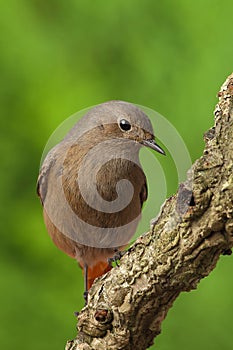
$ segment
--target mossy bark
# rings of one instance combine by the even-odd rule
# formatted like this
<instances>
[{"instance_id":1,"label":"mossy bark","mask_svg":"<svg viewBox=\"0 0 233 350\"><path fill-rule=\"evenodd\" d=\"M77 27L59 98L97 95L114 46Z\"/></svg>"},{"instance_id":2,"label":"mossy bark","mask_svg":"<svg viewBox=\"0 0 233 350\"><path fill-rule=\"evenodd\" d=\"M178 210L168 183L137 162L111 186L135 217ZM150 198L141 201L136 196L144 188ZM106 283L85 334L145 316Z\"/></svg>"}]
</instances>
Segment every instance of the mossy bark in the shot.
<instances>
[{"instance_id":1,"label":"mossy bark","mask_svg":"<svg viewBox=\"0 0 233 350\"><path fill-rule=\"evenodd\" d=\"M205 148L202 157L195 162L189 171L185 182L179 186L177 194L167 200L162 207L160 215L154 222L149 232L138 239L120 261L120 267L112 269L109 273L98 279L91 288L88 300L88 304L78 315L78 334L76 339L67 343L66 350L115 349L129 349L140 350L147 349L161 330L161 324L174 301L182 291L189 291L196 288L199 281L213 270L221 254L230 254L233 243L233 74L226 80L219 93L219 101L215 110L215 126L204 134Z\"/></svg>"}]
</instances>

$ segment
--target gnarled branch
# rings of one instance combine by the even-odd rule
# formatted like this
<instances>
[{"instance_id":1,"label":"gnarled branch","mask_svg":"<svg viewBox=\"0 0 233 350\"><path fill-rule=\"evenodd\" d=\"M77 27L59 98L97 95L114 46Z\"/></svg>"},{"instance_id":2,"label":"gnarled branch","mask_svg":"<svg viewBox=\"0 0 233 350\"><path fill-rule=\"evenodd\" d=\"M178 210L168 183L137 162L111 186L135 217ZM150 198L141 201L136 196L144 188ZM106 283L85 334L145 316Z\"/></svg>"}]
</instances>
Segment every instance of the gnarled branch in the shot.
<instances>
[{"instance_id":1,"label":"gnarled branch","mask_svg":"<svg viewBox=\"0 0 233 350\"><path fill-rule=\"evenodd\" d=\"M109 273L103 276L96 281L90 291L88 304L78 315L78 334L76 339L67 343L66 350L117 349L127 349L142 350L148 348L161 330L161 324L174 301L182 291L188 291L196 288L199 281L213 270L221 254L230 254L233 242L233 74L226 80L219 93L219 101L215 110L215 126L205 134L205 149L202 157L195 162L188 173L187 179L179 188L177 194L167 200L162 207L160 215L153 224L151 231L139 238L121 260L120 267L112 269Z\"/></svg>"}]
</instances>

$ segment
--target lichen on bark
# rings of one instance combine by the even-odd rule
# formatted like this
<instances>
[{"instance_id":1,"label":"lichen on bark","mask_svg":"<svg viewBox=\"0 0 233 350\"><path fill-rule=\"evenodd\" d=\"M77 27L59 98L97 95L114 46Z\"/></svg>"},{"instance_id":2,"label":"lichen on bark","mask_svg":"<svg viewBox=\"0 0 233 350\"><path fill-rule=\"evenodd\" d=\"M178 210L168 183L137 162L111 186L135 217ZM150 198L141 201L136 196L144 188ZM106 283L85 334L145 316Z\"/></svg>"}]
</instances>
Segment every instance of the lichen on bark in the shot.
<instances>
[{"instance_id":1,"label":"lichen on bark","mask_svg":"<svg viewBox=\"0 0 233 350\"><path fill-rule=\"evenodd\" d=\"M227 78L218 95L219 101L215 109L215 126L204 134L205 148L202 157L196 161L188 172L186 181L180 185L176 195L166 200L162 208L159 216L154 222L149 232L138 238L121 260L119 266L97 280L90 291L87 306L79 313L77 326L78 334L76 339L67 343L66 350L123 349L143 350L149 347L161 330L161 324L174 301L182 291L189 291L197 287L198 282L213 270L221 254L230 254L233 243L233 118L233 74Z\"/></svg>"}]
</instances>

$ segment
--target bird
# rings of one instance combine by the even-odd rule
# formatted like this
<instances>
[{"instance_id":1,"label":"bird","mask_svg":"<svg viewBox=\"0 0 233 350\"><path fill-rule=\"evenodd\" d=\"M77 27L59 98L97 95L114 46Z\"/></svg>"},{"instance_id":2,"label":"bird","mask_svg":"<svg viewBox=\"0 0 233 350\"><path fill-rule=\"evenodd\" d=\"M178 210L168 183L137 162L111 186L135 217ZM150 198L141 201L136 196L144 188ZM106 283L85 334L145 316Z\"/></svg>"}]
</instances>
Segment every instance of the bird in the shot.
<instances>
[{"instance_id":1,"label":"bird","mask_svg":"<svg viewBox=\"0 0 233 350\"><path fill-rule=\"evenodd\" d=\"M46 228L55 245L69 256L75 259L83 270L84 278L84 296L87 304L88 291L96 278L101 276L111 269L110 260L127 246L134 234L141 217L142 206L147 199L148 194L146 177L139 161L139 150L144 146L152 149L165 156L164 150L156 143L153 129L150 119L140 108L129 102L115 100L105 102L91 108L71 129L62 140L49 151L41 166L37 182L37 190L43 209L43 215Z\"/></svg>"}]
</instances>

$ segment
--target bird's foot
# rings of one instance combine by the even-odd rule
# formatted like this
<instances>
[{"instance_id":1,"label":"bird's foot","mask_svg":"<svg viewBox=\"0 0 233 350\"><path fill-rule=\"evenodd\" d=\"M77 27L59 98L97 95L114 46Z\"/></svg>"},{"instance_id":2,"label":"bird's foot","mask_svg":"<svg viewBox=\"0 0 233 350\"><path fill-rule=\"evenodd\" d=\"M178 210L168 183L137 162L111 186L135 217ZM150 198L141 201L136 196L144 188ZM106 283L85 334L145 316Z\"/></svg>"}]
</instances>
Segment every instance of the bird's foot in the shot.
<instances>
[{"instance_id":1,"label":"bird's foot","mask_svg":"<svg viewBox=\"0 0 233 350\"><path fill-rule=\"evenodd\" d=\"M108 263L110 267L118 266L119 268L119 263L120 259L124 256L127 251L124 251L116 250L114 256L110 258L108 258ZM114 264L116 265L113 265Z\"/></svg>"},{"instance_id":2,"label":"bird's foot","mask_svg":"<svg viewBox=\"0 0 233 350\"><path fill-rule=\"evenodd\" d=\"M83 295L85 303L85 307L87 305L88 299L88 291L86 291L88 290L84 291Z\"/></svg>"}]
</instances>

